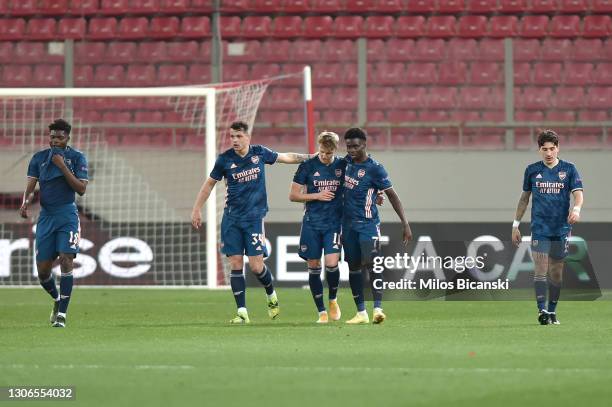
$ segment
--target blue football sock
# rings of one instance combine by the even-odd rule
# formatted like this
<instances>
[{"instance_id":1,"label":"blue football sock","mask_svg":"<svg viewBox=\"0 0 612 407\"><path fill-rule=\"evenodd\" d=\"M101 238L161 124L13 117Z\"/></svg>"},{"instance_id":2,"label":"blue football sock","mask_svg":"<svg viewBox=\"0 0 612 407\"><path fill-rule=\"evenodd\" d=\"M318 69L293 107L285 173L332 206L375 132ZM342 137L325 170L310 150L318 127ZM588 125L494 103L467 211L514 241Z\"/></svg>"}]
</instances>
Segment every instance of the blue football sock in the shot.
<instances>
[{"instance_id":1,"label":"blue football sock","mask_svg":"<svg viewBox=\"0 0 612 407\"><path fill-rule=\"evenodd\" d=\"M326 267L326 277L329 289L329 300L335 300L337 297L337 293L339 285L340 273L337 265L333 267Z\"/></svg>"},{"instance_id":2,"label":"blue football sock","mask_svg":"<svg viewBox=\"0 0 612 407\"><path fill-rule=\"evenodd\" d=\"M561 282L554 282L551 280L549 280L548 283L549 296L548 309L549 312L556 312L556 307L560 296L561 286Z\"/></svg>"},{"instance_id":3,"label":"blue football sock","mask_svg":"<svg viewBox=\"0 0 612 407\"><path fill-rule=\"evenodd\" d=\"M54 300L57 300L59 296L54 277L52 273L51 273L49 278L48 279L44 281L40 280L40 283L43 288L47 291Z\"/></svg>"},{"instance_id":4,"label":"blue football sock","mask_svg":"<svg viewBox=\"0 0 612 407\"><path fill-rule=\"evenodd\" d=\"M58 312L65 314L67 310L69 304L73 286L73 276L72 272L66 274L62 273L60 280L60 301L59 308Z\"/></svg>"},{"instance_id":5,"label":"blue football sock","mask_svg":"<svg viewBox=\"0 0 612 407\"><path fill-rule=\"evenodd\" d=\"M355 303L358 311L365 311L365 303L363 289L363 285L362 274L361 270L355 270L357 271L349 270L349 282Z\"/></svg>"},{"instance_id":6,"label":"blue football sock","mask_svg":"<svg viewBox=\"0 0 612 407\"><path fill-rule=\"evenodd\" d=\"M271 295L274 291L274 288L272 282L272 275L266 265L264 265L264 269L262 273L257 275L257 277L260 282L264 287L267 294L267 295Z\"/></svg>"},{"instance_id":7,"label":"blue football sock","mask_svg":"<svg viewBox=\"0 0 612 407\"><path fill-rule=\"evenodd\" d=\"M242 308L246 307L246 297L245 293L246 289L246 284L244 275L242 270L232 270L230 276L230 283L233 294L238 308Z\"/></svg>"},{"instance_id":8,"label":"blue football sock","mask_svg":"<svg viewBox=\"0 0 612 407\"><path fill-rule=\"evenodd\" d=\"M320 275L321 273L321 268L308 268L309 276L309 284L312 295L316 306L319 312L325 311L325 308L323 300L323 286Z\"/></svg>"},{"instance_id":9,"label":"blue football sock","mask_svg":"<svg viewBox=\"0 0 612 407\"><path fill-rule=\"evenodd\" d=\"M380 273L374 273L372 268L368 267L369 275L370 277L371 289L374 303L373 308L382 308L382 303L383 293L382 289L376 289L374 285L374 280L377 279L382 280L384 274Z\"/></svg>"},{"instance_id":10,"label":"blue football sock","mask_svg":"<svg viewBox=\"0 0 612 407\"><path fill-rule=\"evenodd\" d=\"M534 276L534 285L538 309L539 311L544 310L546 305L547 287L547 280L545 276Z\"/></svg>"}]
</instances>

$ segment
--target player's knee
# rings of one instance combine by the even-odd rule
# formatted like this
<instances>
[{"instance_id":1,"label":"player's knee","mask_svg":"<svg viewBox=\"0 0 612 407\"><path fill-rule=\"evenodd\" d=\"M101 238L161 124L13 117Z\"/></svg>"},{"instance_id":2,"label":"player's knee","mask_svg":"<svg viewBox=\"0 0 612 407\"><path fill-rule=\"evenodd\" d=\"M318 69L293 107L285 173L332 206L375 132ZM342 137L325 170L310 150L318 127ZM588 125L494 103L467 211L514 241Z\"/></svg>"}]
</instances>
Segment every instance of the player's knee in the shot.
<instances>
[{"instance_id":1,"label":"player's knee","mask_svg":"<svg viewBox=\"0 0 612 407\"><path fill-rule=\"evenodd\" d=\"M307 263L309 268L321 268L321 263L320 259L311 259L307 261Z\"/></svg>"},{"instance_id":2,"label":"player's knee","mask_svg":"<svg viewBox=\"0 0 612 407\"><path fill-rule=\"evenodd\" d=\"M72 269L74 256L71 254L61 253L59 256L59 261L62 272L69 271L73 270Z\"/></svg>"},{"instance_id":3,"label":"player's knee","mask_svg":"<svg viewBox=\"0 0 612 407\"><path fill-rule=\"evenodd\" d=\"M242 270L243 268L243 257L241 256L231 256L230 255L229 260L232 270Z\"/></svg>"},{"instance_id":4,"label":"player's knee","mask_svg":"<svg viewBox=\"0 0 612 407\"><path fill-rule=\"evenodd\" d=\"M38 278L43 281L44 281L48 280L51 275L52 269L53 264L52 261L46 261L42 262L38 262L37 265L37 270Z\"/></svg>"}]
</instances>

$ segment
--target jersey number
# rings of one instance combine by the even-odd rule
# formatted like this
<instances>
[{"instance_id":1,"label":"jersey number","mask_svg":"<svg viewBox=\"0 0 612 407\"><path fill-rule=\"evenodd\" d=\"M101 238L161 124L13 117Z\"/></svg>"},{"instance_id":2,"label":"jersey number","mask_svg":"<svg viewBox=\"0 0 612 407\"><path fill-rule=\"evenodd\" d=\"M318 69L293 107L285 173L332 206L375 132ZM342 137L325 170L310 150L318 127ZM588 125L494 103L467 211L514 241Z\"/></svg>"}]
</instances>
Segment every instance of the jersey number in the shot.
<instances>
[{"instance_id":1,"label":"jersey number","mask_svg":"<svg viewBox=\"0 0 612 407\"><path fill-rule=\"evenodd\" d=\"M69 242L71 245L69 246L73 249L74 249L78 248L80 241L80 235L77 231L76 233L71 231L70 232Z\"/></svg>"},{"instance_id":2,"label":"jersey number","mask_svg":"<svg viewBox=\"0 0 612 407\"><path fill-rule=\"evenodd\" d=\"M252 233L252 245L256 245L260 244L264 245L264 234Z\"/></svg>"}]
</instances>

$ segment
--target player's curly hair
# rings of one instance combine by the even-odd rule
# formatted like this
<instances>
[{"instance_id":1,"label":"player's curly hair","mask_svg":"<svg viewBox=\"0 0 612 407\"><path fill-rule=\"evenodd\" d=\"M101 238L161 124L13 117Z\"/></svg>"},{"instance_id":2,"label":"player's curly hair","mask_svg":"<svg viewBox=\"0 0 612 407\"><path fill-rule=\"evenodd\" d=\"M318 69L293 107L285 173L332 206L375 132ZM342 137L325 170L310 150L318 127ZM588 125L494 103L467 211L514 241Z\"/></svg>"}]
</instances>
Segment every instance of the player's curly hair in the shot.
<instances>
[{"instance_id":1,"label":"player's curly hair","mask_svg":"<svg viewBox=\"0 0 612 407\"><path fill-rule=\"evenodd\" d=\"M325 130L318 135L317 140L320 145L327 149L336 150L338 149L339 141L339 135L334 132L329 131Z\"/></svg>"},{"instance_id":2,"label":"player's curly hair","mask_svg":"<svg viewBox=\"0 0 612 407\"><path fill-rule=\"evenodd\" d=\"M231 129L238 131L242 131L246 133L248 133L248 131L249 127L247 123L242 121L234 121L230 126Z\"/></svg>"},{"instance_id":3,"label":"player's curly hair","mask_svg":"<svg viewBox=\"0 0 612 407\"><path fill-rule=\"evenodd\" d=\"M538 136L537 141L539 147L542 147L545 143L550 142L557 146L559 145L559 137L556 132L550 129L540 129L539 132Z\"/></svg>"},{"instance_id":4,"label":"player's curly hair","mask_svg":"<svg viewBox=\"0 0 612 407\"><path fill-rule=\"evenodd\" d=\"M60 118L54 120L48 127L50 131L54 130L63 131L68 135L70 134L72 126L65 120Z\"/></svg>"},{"instance_id":5,"label":"player's curly hair","mask_svg":"<svg viewBox=\"0 0 612 407\"><path fill-rule=\"evenodd\" d=\"M367 136L366 131L360 128L350 128L345 132L344 137L345 140L355 138L365 140L367 139Z\"/></svg>"}]
</instances>

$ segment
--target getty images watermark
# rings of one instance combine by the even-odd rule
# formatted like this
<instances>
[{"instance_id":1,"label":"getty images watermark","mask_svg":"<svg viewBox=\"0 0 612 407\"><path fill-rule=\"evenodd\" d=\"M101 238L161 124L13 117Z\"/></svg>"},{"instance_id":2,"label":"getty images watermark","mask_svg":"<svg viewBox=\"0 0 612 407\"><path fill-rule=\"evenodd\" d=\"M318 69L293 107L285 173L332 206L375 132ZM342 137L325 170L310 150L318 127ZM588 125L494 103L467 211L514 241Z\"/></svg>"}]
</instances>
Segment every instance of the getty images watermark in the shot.
<instances>
[{"instance_id":1,"label":"getty images watermark","mask_svg":"<svg viewBox=\"0 0 612 407\"><path fill-rule=\"evenodd\" d=\"M420 271L433 271L435 276L436 271L449 270L458 275L467 272L484 269L486 265L484 256L426 256L422 254L418 257L398 253L394 256L378 256L374 258L373 272L379 276L372 276L372 285L377 290L507 290L511 287L508 279L497 279L493 281L476 281L466 278L456 278L450 281L445 278L420 278L415 280L415 274ZM399 279L382 279L382 273L386 270L397 270L404 271L403 277Z\"/></svg>"}]
</instances>

